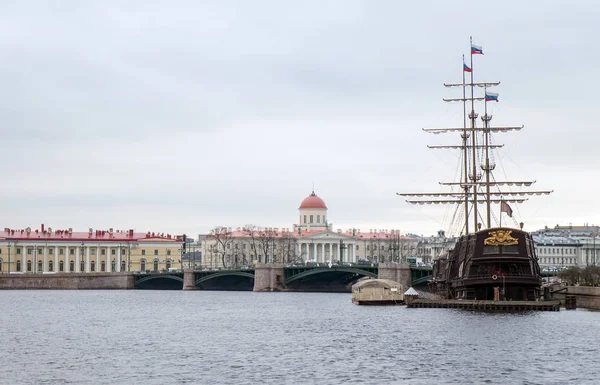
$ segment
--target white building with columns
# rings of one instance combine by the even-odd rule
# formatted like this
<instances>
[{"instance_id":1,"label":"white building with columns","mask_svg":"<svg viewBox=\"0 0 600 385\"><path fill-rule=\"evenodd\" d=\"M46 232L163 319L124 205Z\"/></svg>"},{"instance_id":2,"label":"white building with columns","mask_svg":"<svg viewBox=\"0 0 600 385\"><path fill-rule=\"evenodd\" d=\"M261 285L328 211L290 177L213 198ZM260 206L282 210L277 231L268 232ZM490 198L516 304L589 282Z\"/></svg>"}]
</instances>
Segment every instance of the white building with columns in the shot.
<instances>
[{"instance_id":1,"label":"white building with columns","mask_svg":"<svg viewBox=\"0 0 600 385\"><path fill-rule=\"evenodd\" d=\"M233 229L219 226L208 235L200 235L203 252L203 267L221 268L259 263L305 263L309 262L324 263L349 262L355 263L360 260L377 262L396 261L405 261L406 256L415 255L419 239L400 235L400 230L382 229L371 229L364 231L355 228L347 229L334 229L333 224L329 222L328 208L323 199L313 192L303 200L298 208L298 221L292 228L248 227Z\"/></svg>"},{"instance_id":2,"label":"white building with columns","mask_svg":"<svg viewBox=\"0 0 600 385\"><path fill-rule=\"evenodd\" d=\"M0 273L82 273L140 271L158 271L180 266L181 242L176 236L148 232L144 233L134 232L134 230L96 230L90 229L86 232L75 232L71 229L54 230L42 224L40 229L16 229L6 228L0 232Z\"/></svg>"}]
</instances>

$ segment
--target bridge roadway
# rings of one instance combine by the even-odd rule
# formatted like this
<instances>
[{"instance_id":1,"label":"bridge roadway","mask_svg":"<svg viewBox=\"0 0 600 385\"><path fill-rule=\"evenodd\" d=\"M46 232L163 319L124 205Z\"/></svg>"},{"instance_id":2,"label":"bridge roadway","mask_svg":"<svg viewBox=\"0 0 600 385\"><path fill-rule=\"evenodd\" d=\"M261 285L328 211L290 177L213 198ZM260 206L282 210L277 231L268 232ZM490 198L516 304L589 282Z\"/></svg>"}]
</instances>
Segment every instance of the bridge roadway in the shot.
<instances>
[{"instance_id":1,"label":"bridge roadway","mask_svg":"<svg viewBox=\"0 0 600 385\"><path fill-rule=\"evenodd\" d=\"M349 292L352 284L361 278L366 277L391 279L400 282L406 287L411 286L426 285L431 278L432 271L431 267L420 267L390 263L380 264L358 264L336 265L329 266L325 264L317 265L298 265L260 264L252 268L199 270L185 269L184 271L168 272L134 273L134 285L136 289L191 290L197 289L202 290L261 291L307 291L330 292Z\"/></svg>"}]
</instances>

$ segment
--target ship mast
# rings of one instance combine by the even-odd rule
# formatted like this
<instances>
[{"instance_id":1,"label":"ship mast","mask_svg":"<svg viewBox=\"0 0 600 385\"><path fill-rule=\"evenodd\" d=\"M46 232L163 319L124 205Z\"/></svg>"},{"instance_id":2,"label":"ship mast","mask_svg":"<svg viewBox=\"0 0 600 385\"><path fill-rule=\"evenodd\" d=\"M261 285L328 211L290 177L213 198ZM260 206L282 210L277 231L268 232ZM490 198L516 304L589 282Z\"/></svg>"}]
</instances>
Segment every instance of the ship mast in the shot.
<instances>
[{"instance_id":1,"label":"ship mast","mask_svg":"<svg viewBox=\"0 0 600 385\"><path fill-rule=\"evenodd\" d=\"M474 106L474 75L473 60L472 37L470 37L470 56L471 74L470 78L471 82L470 86L471 96L471 113L468 115L471 120L471 126L473 135L471 135L472 143L472 174L471 179L474 184L479 180L477 172L476 151L475 152L476 138L475 131L477 114L475 113ZM474 224L474 231L477 231L478 227L477 192L477 184L473 188L473 202Z\"/></svg>"},{"instance_id":2,"label":"ship mast","mask_svg":"<svg viewBox=\"0 0 600 385\"><path fill-rule=\"evenodd\" d=\"M440 182L441 185L452 186L459 186L462 191L446 193L442 192L422 193L397 193L397 195L407 197L440 197L436 199L407 199L408 203L421 205L426 204L464 204L464 227L465 235L469 235L471 216L469 210L472 204L473 233L480 229L478 204L485 204L486 210L485 224L488 229L492 227L492 217L491 204L504 202L511 203L523 203L528 199L523 196L538 195L546 195L552 192L547 190L533 191L503 191L502 186L530 187L536 181L498 181L493 178L492 172L495 168L495 164L490 161L490 150L504 146L500 144L491 144L491 133L501 133L521 130L524 126L505 126L495 127L489 126L493 116L488 113L487 105L488 97L488 87L498 86L501 82L474 82L473 54L483 54L480 47L474 46L470 37L470 68L466 66L463 54L462 83L443 84L447 87L462 87L462 98L443 98L445 102L463 101L463 128L423 128L424 131L435 134L461 132L461 145L445 145L427 146L434 149L462 149L462 174L459 182ZM475 101L484 101L483 127L478 128L476 122L478 115L475 111ZM475 87L484 88L484 97L475 96ZM477 164L478 153L484 158L482 164ZM470 83L466 83L465 72L470 72ZM482 182L479 167L485 172L485 178ZM497 101L497 94L491 93L490 100ZM467 102L471 103L471 112L467 114ZM467 98L466 87L470 87L470 94ZM491 192L492 187L499 189ZM471 121L467 125L467 116ZM478 143L480 136L482 140Z\"/></svg>"},{"instance_id":3,"label":"ship mast","mask_svg":"<svg viewBox=\"0 0 600 385\"><path fill-rule=\"evenodd\" d=\"M464 198L464 209L465 211L464 215L465 219L465 234L469 234L469 190L470 188L468 184L468 156L467 141L469 137L469 133L467 131L467 124L466 101L465 67L464 54L462 56L463 65L462 78L463 113L463 127L464 129L462 134L463 146L463 158Z\"/></svg>"}]
</instances>

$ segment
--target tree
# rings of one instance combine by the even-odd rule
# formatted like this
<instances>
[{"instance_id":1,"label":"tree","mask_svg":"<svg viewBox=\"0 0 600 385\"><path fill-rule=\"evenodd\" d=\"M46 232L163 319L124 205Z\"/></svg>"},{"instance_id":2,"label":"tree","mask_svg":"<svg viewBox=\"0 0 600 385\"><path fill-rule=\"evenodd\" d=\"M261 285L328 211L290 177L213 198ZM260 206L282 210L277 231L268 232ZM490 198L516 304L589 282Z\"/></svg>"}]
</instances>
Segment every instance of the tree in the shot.
<instances>
[{"instance_id":1,"label":"tree","mask_svg":"<svg viewBox=\"0 0 600 385\"><path fill-rule=\"evenodd\" d=\"M259 232L259 228L255 225L250 224L243 227L243 233L248 236L247 243L249 247L249 258L251 259L251 263L258 260L259 242L258 238Z\"/></svg>"},{"instance_id":2,"label":"tree","mask_svg":"<svg viewBox=\"0 0 600 385\"><path fill-rule=\"evenodd\" d=\"M559 277L569 285L574 285L578 283L579 283L581 273L581 269L576 266L572 266L567 269L562 271L559 273Z\"/></svg>"},{"instance_id":3,"label":"tree","mask_svg":"<svg viewBox=\"0 0 600 385\"><path fill-rule=\"evenodd\" d=\"M227 258L228 251L231 247L232 241L233 239L231 230L226 227L218 226L211 230L208 238L215 240L215 247L214 252L220 257L221 261L223 267L228 267L228 263Z\"/></svg>"},{"instance_id":4,"label":"tree","mask_svg":"<svg viewBox=\"0 0 600 385\"><path fill-rule=\"evenodd\" d=\"M258 237L260 252L264 257L264 261L266 264L269 260L269 253L272 257L272 263L277 263L277 258L275 254L276 249L275 245L275 241L279 234L277 229L271 228L261 228L258 232Z\"/></svg>"},{"instance_id":5,"label":"tree","mask_svg":"<svg viewBox=\"0 0 600 385\"><path fill-rule=\"evenodd\" d=\"M590 265L586 267L581 271L581 280L585 285L592 286L598 286L600 283L600 267L598 266Z\"/></svg>"},{"instance_id":6,"label":"tree","mask_svg":"<svg viewBox=\"0 0 600 385\"><path fill-rule=\"evenodd\" d=\"M296 254L297 239L292 232L286 231L282 231L280 235L279 241L279 245L278 250L279 250L280 262L285 263L290 263L297 262L299 258Z\"/></svg>"}]
</instances>

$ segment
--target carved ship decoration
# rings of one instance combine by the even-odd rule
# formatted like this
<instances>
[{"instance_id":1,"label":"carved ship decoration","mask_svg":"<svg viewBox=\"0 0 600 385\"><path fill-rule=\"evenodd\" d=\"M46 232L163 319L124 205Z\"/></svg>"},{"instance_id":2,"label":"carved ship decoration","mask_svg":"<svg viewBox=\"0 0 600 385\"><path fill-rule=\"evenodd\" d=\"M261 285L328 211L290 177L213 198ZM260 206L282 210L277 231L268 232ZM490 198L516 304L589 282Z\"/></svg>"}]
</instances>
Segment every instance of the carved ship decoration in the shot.
<instances>
[{"instance_id":1,"label":"carved ship decoration","mask_svg":"<svg viewBox=\"0 0 600 385\"><path fill-rule=\"evenodd\" d=\"M513 216L511 205L525 202L530 195L547 195L553 191L525 191L536 181L502 181L494 177L495 157L492 151L503 146L493 142L492 134L521 130L524 126L508 127L491 127L492 114L488 114L488 102L498 102L498 94L488 89L498 86L500 82L474 82L473 57L484 53L481 48L471 43L470 66L466 64L463 54L462 83L443 84L447 87L462 89L462 98L442 99L447 102L463 102L463 127L449 128L427 128L423 130L432 134L450 133L460 133L460 145L444 146L427 146L436 149L457 149L460 154L460 180L453 182L439 182L444 186L451 188L452 192L416 193L398 193L398 195L411 198L406 201L412 204L445 204L456 205L454 216L461 235L453 248L445 255L439 256L434 260L433 277L431 288L447 299L532 301L540 298L541 280L540 270L531 235L523 230L523 222L517 223ZM477 125L476 101L478 106L483 106L482 126ZM502 226L503 217L512 220L514 226ZM498 216L492 210L492 206L499 207Z\"/></svg>"}]
</instances>

